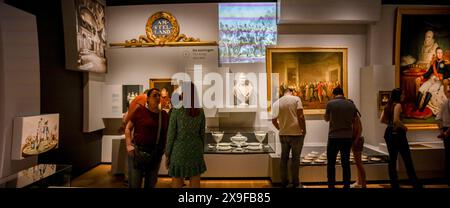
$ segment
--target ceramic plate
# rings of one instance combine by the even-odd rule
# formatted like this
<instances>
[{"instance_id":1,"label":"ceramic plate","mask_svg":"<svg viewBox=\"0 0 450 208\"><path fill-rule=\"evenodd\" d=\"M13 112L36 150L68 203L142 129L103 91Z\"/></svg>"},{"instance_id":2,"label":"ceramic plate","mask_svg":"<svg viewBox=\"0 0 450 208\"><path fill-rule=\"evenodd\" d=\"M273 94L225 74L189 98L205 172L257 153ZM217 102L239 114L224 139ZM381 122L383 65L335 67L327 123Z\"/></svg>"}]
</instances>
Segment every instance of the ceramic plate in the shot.
<instances>
[{"instance_id":1,"label":"ceramic plate","mask_svg":"<svg viewBox=\"0 0 450 208\"><path fill-rule=\"evenodd\" d=\"M377 157L373 157L369 159L372 161L381 161L381 159Z\"/></svg>"},{"instance_id":2,"label":"ceramic plate","mask_svg":"<svg viewBox=\"0 0 450 208\"><path fill-rule=\"evenodd\" d=\"M248 146L247 149L252 150L260 150L261 149L260 146Z\"/></svg>"},{"instance_id":3,"label":"ceramic plate","mask_svg":"<svg viewBox=\"0 0 450 208\"><path fill-rule=\"evenodd\" d=\"M248 146L258 146L261 144L258 142L251 142L246 144L248 144Z\"/></svg>"},{"instance_id":4,"label":"ceramic plate","mask_svg":"<svg viewBox=\"0 0 450 208\"><path fill-rule=\"evenodd\" d=\"M240 146L243 147L248 146L248 143L244 142L246 143L242 143ZM231 143L231 146L235 147L239 146L238 145L234 143Z\"/></svg>"},{"instance_id":5,"label":"ceramic plate","mask_svg":"<svg viewBox=\"0 0 450 208\"><path fill-rule=\"evenodd\" d=\"M230 146L220 146L216 149L218 150L223 151L231 150L233 148Z\"/></svg>"}]
</instances>

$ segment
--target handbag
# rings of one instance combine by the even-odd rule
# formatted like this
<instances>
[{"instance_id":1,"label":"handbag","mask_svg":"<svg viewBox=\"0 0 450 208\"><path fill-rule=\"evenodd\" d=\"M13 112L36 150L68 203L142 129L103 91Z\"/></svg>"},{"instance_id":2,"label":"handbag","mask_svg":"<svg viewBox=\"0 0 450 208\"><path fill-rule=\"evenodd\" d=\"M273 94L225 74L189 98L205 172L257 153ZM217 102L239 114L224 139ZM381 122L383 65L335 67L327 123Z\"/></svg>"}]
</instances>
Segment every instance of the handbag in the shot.
<instances>
[{"instance_id":1,"label":"handbag","mask_svg":"<svg viewBox=\"0 0 450 208\"><path fill-rule=\"evenodd\" d=\"M154 169L159 163L158 145L159 143L161 128L161 110L159 113L158 125L157 138L156 144L154 149L150 150L142 148L135 144L134 145L135 149L134 150L134 156L133 165L135 169L147 171Z\"/></svg>"}]
</instances>

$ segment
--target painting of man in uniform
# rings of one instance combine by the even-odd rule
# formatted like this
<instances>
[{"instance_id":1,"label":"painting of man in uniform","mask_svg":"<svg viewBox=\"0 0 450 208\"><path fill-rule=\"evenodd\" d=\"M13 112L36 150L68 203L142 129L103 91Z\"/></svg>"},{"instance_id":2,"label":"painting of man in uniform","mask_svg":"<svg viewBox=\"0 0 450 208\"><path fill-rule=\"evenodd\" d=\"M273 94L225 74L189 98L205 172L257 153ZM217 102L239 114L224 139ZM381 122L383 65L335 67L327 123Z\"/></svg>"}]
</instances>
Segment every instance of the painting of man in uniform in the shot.
<instances>
[{"instance_id":1,"label":"painting of man in uniform","mask_svg":"<svg viewBox=\"0 0 450 208\"><path fill-rule=\"evenodd\" d=\"M435 116L439 113L440 107L446 99L445 90L448 86L450 75L449 67L450 49L450 23L448 20L450 17L450 10L445 14L438 14L443 11L428 10L414 11L418 14L412 14L411 10L405 9L399 9L398 14L396 37L397 46L396 51L397 83L404 91L405 98L402 111L403 113L403 122L410 124L432 124L436 123Z\"/></svg>"},{"instance_id":2,"label":"painting of man in uniform","mask_svg":"<svg viewBox=\"0 0 450 208\"><path fill-rule=\"evenodd\" d=\"M325 109L327 101L333 99L332 90L338 86L343 87L344 71L346 64L344 49L340 51L328 51L324 49L316 51L309 49L300 49L296 51L294 50L287 52L282 52L272 51L271 56L271 73L279 73L279 83L277 83L279 87L278 96L283 96L284 89L289 88L294 89L293 94L301 98L304 109Z\"/></svg>"}]
</instances>

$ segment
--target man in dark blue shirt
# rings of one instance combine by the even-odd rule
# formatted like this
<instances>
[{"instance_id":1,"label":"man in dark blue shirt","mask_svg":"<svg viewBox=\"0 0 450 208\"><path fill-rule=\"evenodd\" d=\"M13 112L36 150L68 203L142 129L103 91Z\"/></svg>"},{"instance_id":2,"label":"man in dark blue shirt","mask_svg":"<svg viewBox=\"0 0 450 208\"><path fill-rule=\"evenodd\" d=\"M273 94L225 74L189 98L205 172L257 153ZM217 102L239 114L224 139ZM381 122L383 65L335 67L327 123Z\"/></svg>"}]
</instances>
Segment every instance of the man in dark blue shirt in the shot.
<instances>
[{"instance_id":1,"label":"man in dark blue shirt","mask_svg":"<svg viewBox=\"0 0 450 208\"><path fill-rule=\"evenodd\" d=\"M350 152L353 141L353 121L357 116L357 110L355 105L344 97L344 94L342 88L338 87L333 90L333 94L335 99L331 100L327 103L325 115L324 117L325 121L329 121L329 131L327 149L327 168L328 188L334 188L336 180L335 177L335 170L336 158L339 151L341 154L341 160L343 175L344 188L350 188L351 173L350 166Z\"/></svg>"}]
</instances>

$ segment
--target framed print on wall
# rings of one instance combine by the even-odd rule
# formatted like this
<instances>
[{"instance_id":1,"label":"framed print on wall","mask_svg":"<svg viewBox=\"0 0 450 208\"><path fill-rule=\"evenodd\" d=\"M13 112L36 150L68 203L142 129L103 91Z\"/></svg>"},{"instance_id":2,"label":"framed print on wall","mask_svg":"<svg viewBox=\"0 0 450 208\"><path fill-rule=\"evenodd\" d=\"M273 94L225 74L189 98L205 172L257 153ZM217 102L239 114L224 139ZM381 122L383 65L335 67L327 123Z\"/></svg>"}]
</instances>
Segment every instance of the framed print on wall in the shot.
<instances>
[{"instance_id":1,"label":"framed print on wall","mask_svg":"<svg viewBox=\"0 0 450 208\"><path fill-rule=\"evenodd\" d=\"M22 117L18 117L14 119L13 135L13 142L12 159L16 160L20 160L30 156L37 155L49 151L58 147L59 137L59 114L48 114L44 115L30 116Z\"/></svg>"},{"instance_id":2,"label":"framed print on wall","mask_svg":"<svg viewBox=\"0 0 450 208\"><path fill-rule=\"evenodd\" d=\"M171 99L172 94L174 91L178 86L173 83L176 83L172 80L168 78L164 78L162 79L150 79L149 82L150 89L153 88L158 88L161 92L161 94L160 109L168 111L172 108Z\"/></svg>"},{"instance_id":3,"label":"framed print on wall","mask_svg":"<svg viewBox=\"0 0 450 208\"><path fill-rule=\"evenodd\" d=\"M345 96L347 96L347 60L348 48L291 48L269 47L266 50L266 68L268 80L268 99L274 101L283 95L284 88L294 88L294 95L301 98L305 114L325 114L326 102L332 98L332 91L335 87L339 86L343 87ZM272 83L271 73L278 73L278 83ZM277 89L276 94L270 89ZM278 97L272 99L272 94Z\"/></svg>"},{"instance_id":4,"label":"framed print on wall","mask_svg":"<svg viewBox=\"0 0 450 208\"><path fill-rule=\"evenodd\" d=\"M142 93L143 93L143 85L122 85L122 113L125 113L128 109L129 105L134 98Z\"/></svg>"},{"instance_id":5,"label":"framed print on wall","mask_svg":"<svg viewBox=\"0 0 450 208\"><path fill-rule=\"evenodd\" d=\"M65 52L66 58L66 68L72 70L100 73L106 73L107 71L105 50L106 48L106 29L105 14L106 8L104 0L62 0L61 2L62 6L64 29Z\"/></svg>"},{"instance_id":6,"label":"framed print on wall","mask_svg":"<svg viewBox=\"0 0 450 208\"><path fill-rule=\"evenodd\" d=\"M378 110L380 111L384 110L384 108L387 104L390 98L391 92L392 91L379 91L378 98Z\"/></svg>"},{"instance_id":7,"label":"framed print on wall","mask_svg":"<svg viewBox=\"0 0 450 208\"><path fill-rule=\"evenodd\" d=\"M405 97L402 107L403 115L403 121L410 129L438 129L435 117L440 110L439 108L446 98L444 93L443 80L436 77L439 80L433 81L435 76L428 76L427 74L425 79L419 79L428 71L432 72L434 71L432 62L436 61L437 56L436 52L437 48L442 48L444 62L436 67L444 67L449 64L450 50L450 16L450 8L403 8L399 7L397 13L395 39L395 55L394 59L396 70L396 87L402 87Z\"/></svg>"}]
</instances>

